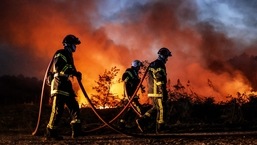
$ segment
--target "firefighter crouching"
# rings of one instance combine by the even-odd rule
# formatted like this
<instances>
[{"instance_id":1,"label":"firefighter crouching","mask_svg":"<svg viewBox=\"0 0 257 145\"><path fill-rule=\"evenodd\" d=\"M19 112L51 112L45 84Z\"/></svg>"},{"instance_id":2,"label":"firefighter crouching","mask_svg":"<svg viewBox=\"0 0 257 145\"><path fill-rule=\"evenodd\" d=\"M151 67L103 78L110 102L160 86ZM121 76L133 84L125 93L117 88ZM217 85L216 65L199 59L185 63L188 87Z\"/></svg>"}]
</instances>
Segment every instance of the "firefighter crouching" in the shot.
<instances>
[{"instance_id":1,"label":"firefighter crouching","mask_svg":"<svg viewBox=\"0 0 257 145\"><path fill-rule=\"evenodd\" d=\"M168 95L166 87L167 81L166 71L166 67L165 65L169 57L173 56L172 55L168 48L161 48L158 52L158 59L150 63L149 67L148 76L148 96L151 100L153 104L153 107L146 112L142 117L136 120L137 125L138 123L138 128L143 132L146 130L150 117L156 109L157 112L156 121L156 132L158 133L163 131L164 129L165 117L166 100L167 102Z\"/></svg>"},{"instance_id":2,"label":"firefighter crouching","mask_svg":"<svg viewBox=\"0 0 257 145\"><path fill-rule=\"evenodd\" d=\"M81 80L82 74L76 71L76 69L74 65L72 53L76 51L76 45L79 45L81 42L76 36L72 35L67 35L63 40L64 49L57 50L57 51L54 55L53 66L52 66L54 78L51 82L51 96L53 100L52 109L50 117L49 122L46 129L46 139L52 138L58 140L64 139L57 132L57 127L63 113L65 104L69 110L71 118L71 122L70 122L72 130L72 138L74 138L81 134L81 130L80 111L78 103L76 99L76 95L72 87L72 84L69 78L74 76Z\"/></svg>"},{"instance_id":3,"label":"firefighter crouching","mask_svg":"<svg viewBox=\"0 0 257 145\"><path fill-rule=\"evenodd\" d=\"M138 74L140 69L143 65L141 61L137 60L134 60L131 65L131 67L126 69L122 76L122 80L124 83L124 93L127 98L125 99L130 99L133 95L137 87L140 82L140 79ZM118 126L122 129L125 128L126 125L129 118L130 117L135 115L133 108L129 107L127 111L123 114L120 120L120 126ZM133 99L131 103L133 105L137 112L141 114L141 105L139 102L139 96L136 95ZM143 94L144 92L144 88L141 84L141 90Z\"/></svg>"}]
</instances>

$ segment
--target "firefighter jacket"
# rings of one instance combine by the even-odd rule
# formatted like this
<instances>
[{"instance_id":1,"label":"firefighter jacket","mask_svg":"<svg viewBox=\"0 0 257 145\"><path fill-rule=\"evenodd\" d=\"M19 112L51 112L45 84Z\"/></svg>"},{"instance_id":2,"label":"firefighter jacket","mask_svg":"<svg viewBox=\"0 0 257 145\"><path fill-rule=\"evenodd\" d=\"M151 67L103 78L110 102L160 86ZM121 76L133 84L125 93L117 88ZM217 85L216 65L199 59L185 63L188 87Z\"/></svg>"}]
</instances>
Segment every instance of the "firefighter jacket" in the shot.
<instances>
[{"instance_id":1,"label":"firefighter jacket","mask_svg":"<svg viewBox=\"0 0 257 145\"><path fill-rule=\"evenodd\" d=\"M150 63L148 73L148 97L162 97L167 98L167 92L166 88L167 80L166 71L166 67L164 62L158 59Z\"/></svg>"},{"instance_id":2,"label":"firefighter jacket","mask_svg":"<svg viewBox=\"0 0 257 145\"><path fill-rule=\"evenodd\" d=\"M54 78L51 83L51 96L58 94L66 96L76 96L73 90L71 80L70 82L69 77L74 75L76 74L76 70L74 65L72 53L65 49L61 49L57 51L54 56L53 68Z\"/></svg>"},{"instance_id":3,"label":"firefighter jacket","mask_svg":"<svg viewBox=\"0 0 257 145\"><path fill-rule=\"evenodd\" d=\"M125 69L127 70L123 73L122 77L122 81L124 81L125 85L125 87L128 97L131 97L135 91L137 87L140 82L140 77L139 79L138 72L136 70L131 67L132 68Z\"/></svg>"}]
</instances>

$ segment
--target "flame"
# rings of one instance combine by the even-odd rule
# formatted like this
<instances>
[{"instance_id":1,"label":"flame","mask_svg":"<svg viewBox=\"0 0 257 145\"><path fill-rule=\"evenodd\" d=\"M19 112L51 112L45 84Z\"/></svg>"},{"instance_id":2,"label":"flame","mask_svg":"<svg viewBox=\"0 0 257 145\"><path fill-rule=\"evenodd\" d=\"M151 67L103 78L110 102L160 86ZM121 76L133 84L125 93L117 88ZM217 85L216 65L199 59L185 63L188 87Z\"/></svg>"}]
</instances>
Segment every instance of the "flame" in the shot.
<instances>
[{"instance_id":1,"label":"flame","mask_svg":"<svg viewBox=\"0 0 257 145\"><path fill-rule=\"evenodd\" d=\"M101 106L97 109L108 109L113 107L108 106L102 107L104 106Z\"/></svg>"},{"instance_id":2,"label":"flame","mask_svg":"<svg viewBox=\"0 0 257 145\"><path fill-rule=\"evenodd\" d=\"M113 80L113 84L111 85L110 92L111 93L116 96L120 99L124 98L123 97L124 90L123 87L123 82L119 82L119 81L121 77L122 73L120 72ZM87 94L89 97L90 98L92 94L97 94L97 92L91 88L96 85L96 80L90 79L84 78L86 79L82 79L82 84L84 85L85 89L87 92ZM78 89L77 90L78 101L80 105L81 106L88 105L88 102L84 96L84 95L80 88ZM102 72L98 74L97 75L104 73ZM103 70L98 70L101 71Z\"/></svg>"},{"instance_id":3,"label":"flame","mask_svg":"<svg viewBox=\"0 0 257 145\"><path fill-rule=\"evenodd\" d=\"M120 100L121 98L122 100L124 91L123 84L124 83L116 83L115 85L114 83L110 89L110 92L113 94L118 96Z\"/></svg>"},{"instance_id":4,"label":"flame","mask_svg":"<svg viewBox=\"0 0 257 145\"><path fill-rule=\"evenodd\" d=\"M243 92L243 93L245 92L249 92L251 91L251 87L245 82L241 75L238 76L234 79L228 82L225 82L223 86L224 86L222 91L224 94L227 93Z\"/></svg>"}]
</instances>

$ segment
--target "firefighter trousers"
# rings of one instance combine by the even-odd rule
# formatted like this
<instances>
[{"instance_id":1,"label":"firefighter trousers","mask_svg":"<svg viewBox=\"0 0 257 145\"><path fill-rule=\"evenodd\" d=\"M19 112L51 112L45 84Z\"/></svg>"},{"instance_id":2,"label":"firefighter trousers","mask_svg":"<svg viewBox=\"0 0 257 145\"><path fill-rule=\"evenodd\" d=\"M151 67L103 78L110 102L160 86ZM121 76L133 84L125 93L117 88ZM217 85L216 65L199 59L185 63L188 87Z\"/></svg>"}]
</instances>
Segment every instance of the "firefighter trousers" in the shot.
<instances>
[{"instance_id":1,"label":"firefighter trousers","mask_svg":"<svg viewBox=\"0 0 257 145\"><path fill-rule=\"evenodd\" d=\"M150 97L151 101L152 101L153 107L146 112L145 115L145 116L150 117L153 113L155 111L157 112L156 121L159 124L163 124L165 121L165 115L164 117L165 111L165 103L164 105L162 97Z\"/></svg>"},{"instance_id":2,"label":"firefighter trousers","mask_svg":"<svg viewBox=\"0 0 257 145\"><path fill-rule=\"evenodd\" d=\"M80 111L78 103L75 98L76 97L71 96L67 96L56 94L58 95L53 96L53 100L52 109L49 122L47 126L47 128L53 129L57 129L56 128L59 122L64 111L64 106L66 105L70 114L71 119L71 123L80 123Z\"/></svg>"},{"instance_id":3,"label":"firefighter trousers","mask_svg":"<svg viewBox=\"0 0 257 145\"><path fill-rule=\"evenodd\" d=\"M131 117L135 118L136 116L136 115L133 108L131 107L132 106L128 107L128 110L124 112L124 113L121 117L124 122L128 121L130 118ZM133 99L133 102L132 100L131 105L133 105L137 112L141 114L141 105L138 99Z\"/></svg>"}]
</instances>

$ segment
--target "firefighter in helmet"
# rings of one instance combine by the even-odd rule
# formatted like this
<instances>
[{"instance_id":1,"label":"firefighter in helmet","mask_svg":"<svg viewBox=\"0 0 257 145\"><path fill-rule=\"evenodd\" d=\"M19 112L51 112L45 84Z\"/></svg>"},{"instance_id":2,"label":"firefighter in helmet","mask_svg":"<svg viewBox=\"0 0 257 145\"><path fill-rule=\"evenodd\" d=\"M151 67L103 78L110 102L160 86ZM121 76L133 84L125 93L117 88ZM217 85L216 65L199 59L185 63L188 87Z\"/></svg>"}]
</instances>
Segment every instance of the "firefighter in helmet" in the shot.
<instances>
[{"instance_id":1,"label":"firefighter in helmet","mask_svg":"<svg viewBox=\"0 0 257 145\"><path fill-rule=\"evenodd\" d=\"M76 70L74 63L72 53L76 52L76 45L78 45L82 42L75 36L70 34L63 39L63 43L64 49L57 50L53 58L53 63L52 70L53 68L54 77L51 83L51 96L53 101L51 114L49 121L46 128L46 138L48 139L52 138L57 140L61 140L63 138L57 132L57 127L63 113L64 109L64 105L66 105L69 111L71 118L71 122L70 122L72 130L72 139L78 136L81 130L80 111L78 103L75 98L76 96L71 84L70 77L76 76L80 81L83 75Z\"/></svg>"},{"instance_id":2,"label":"firefighter in helmet","mask_svg":"<svg viewBox=\"0 0 257 145\"><path fill-rule=\"evenodd\" d=\"M131 65L131 67L126 69L122 76L122 80L124 83L124 93L127 98L125 99L130 99L133 95L138 86L139 82L140 84L140 79L138 74L140 69L143 65L141 61L137 60L134 60ZM129 107L127 111L123 114L120 120L120 127L122 130L125 126L127 121L128 121L129 117L133 116L134 114L133 108ZM131 103L136 110L137 112L141 114L141 105L139 102L139 97L137 94L133 99ZM140 89L141 87L141 92L144 93L144 88L141 84Z\"/></svg>"},{"instance_id":3,"label":"firefighter in helmet","mask_svg":"<svg viewBox=\"0 0 257 145\"><path fill-rule=\"evenodd\" d=\"M136 120L137 125L138 123L138 128L143 132L146 130L147 122L150 118L150 117L153 113L153 111L157 111L156 122L156 133L161 132L164 130L165 116L166 100L167 102L168 95L166 87L167 81L166 71L166 67L165 65L168 59L168 57L172 56L171 52L169 49L162 47L164 48L159 49L158 54L158 58L154 61L150 63L148 73L148 97L152 100L153 106L153 107L146 112L143 116Z\"/></svg>"}]
</instances>

